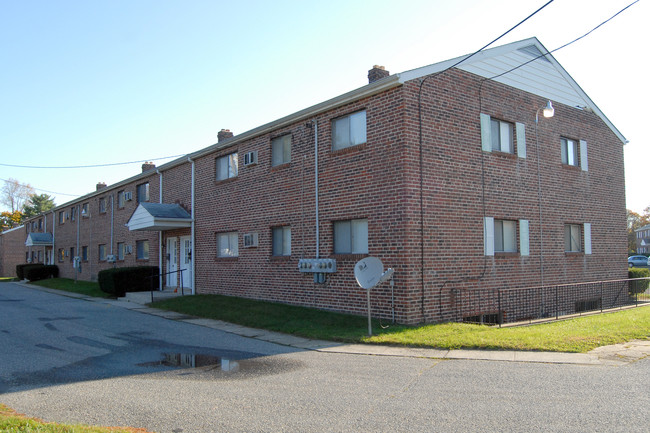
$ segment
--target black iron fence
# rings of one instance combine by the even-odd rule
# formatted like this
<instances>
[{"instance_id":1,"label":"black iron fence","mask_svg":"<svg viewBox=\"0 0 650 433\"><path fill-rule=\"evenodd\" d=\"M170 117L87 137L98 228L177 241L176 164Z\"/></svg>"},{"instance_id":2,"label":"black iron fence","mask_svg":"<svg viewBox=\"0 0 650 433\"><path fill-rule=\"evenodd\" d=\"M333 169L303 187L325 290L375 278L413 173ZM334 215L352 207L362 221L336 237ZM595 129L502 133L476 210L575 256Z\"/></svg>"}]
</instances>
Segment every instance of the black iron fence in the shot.
<instances>
[{"instance_id":1,"label":"black iron fence","mask_svg":"<svg viewBox=\"0 0 650 433\"><path fill-rule=\"evenodd\" d=\"M570 284L525 288L505 288L486 291L457 289L452 300L455 313L453 320L489 324L502 324L525 321L530 322L542 320L556 320L567 316L604 311L623 307L644 305L650 303L650 278L631 279Z\"/></svg>"}]
</instances>

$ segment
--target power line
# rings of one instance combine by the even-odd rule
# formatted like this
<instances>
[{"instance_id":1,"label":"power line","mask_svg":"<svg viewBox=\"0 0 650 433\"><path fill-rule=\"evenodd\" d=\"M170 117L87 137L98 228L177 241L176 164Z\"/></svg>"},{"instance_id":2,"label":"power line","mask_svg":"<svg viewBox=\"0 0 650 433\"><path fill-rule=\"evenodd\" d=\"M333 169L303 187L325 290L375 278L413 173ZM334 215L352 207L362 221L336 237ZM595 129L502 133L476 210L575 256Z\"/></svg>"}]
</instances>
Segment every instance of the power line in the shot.
<instances>
[{"instance_id":1,"label":"power line","mask_svg":"<svg viewBox=\"0 0 650 433\"><path fill-rule=\"evenodd\" d=\"M150 159L133 161L125 162L111 163L101 164L87 165L67 166L32 166L24 165L6 164L0 163L0 166L10 167L17 168L40 169L72 169L89 168L106 167L113 166L134 164L167 159L173 158L177 158L185 155L184 154L176 155Z\"/></svg>"},{"instance_id":2,"label":"power line","mask_svg":"<svg viewBox=\"0 0 650 433\"><path fill-rule=\"evenodd\" d=\"M33 190L38 191L44 192L52 194L68 196L73 197L79 197L82 195L76 194L72 194L62 193L51 191L33 187L30 184L30 186ZM9 182L9 180L4 179L0 179L0 181Z\"/></svg>"}]
</instances>

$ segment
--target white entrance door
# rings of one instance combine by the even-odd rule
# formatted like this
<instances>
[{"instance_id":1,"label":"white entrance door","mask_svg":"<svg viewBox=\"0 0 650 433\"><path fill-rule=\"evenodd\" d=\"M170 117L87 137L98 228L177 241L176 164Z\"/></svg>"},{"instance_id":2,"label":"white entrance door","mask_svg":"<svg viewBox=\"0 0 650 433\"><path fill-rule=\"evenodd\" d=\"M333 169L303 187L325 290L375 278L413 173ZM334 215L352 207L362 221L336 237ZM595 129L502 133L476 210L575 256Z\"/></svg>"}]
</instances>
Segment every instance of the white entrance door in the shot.
<instances>
[{"instance_id":1,"label":"white entrance door","mask_svg":"<svg viewBox=\"0 0 650 433\"><path fill-rule=\"evenodd\" d=\"M167 266L166 287L177 287L177 280L178 276L176 271L178 270L177 239L175 238L168 238L167 241Z\"/></svg>"},{"instance_id":2,"label":"white entrance door","mask_svg":"<svg viewBox=\"0 0 650 433\"><path fill-rule=\"evenodd\" d=\"M183 288L192 288L192 244L190 236L185 236L180 238L181 246L181 269L185 269L182 273Z\"/></svg>"}]
</instances>

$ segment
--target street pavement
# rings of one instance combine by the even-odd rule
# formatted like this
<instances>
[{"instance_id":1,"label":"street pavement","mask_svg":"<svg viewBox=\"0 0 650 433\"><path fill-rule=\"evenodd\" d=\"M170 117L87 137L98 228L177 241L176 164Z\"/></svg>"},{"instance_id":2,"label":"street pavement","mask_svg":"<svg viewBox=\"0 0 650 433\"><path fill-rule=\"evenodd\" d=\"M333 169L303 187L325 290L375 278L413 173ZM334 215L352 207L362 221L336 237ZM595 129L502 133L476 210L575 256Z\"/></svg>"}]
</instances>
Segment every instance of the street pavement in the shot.
<instances>
[{"instance_id":1,"label":"street pavement","mask_svg":"<svg viewBox=\"0 0 650 433\"><path fill-rule=\"evenodd\" d=\"M0 402L26 414L54 421L142 427L159 432L274 431L558 431L647 431L650 369L650 342L644 341L595 350L585 355L497 351L448 351L339 344L300 338L152 309L138 304L91 298L3 283L0 288ZM168 361L186 357L185 367L170 366ZM208 365L189 368L192 363L200 365L203 357Z\"/></svg>"}]
</instances>

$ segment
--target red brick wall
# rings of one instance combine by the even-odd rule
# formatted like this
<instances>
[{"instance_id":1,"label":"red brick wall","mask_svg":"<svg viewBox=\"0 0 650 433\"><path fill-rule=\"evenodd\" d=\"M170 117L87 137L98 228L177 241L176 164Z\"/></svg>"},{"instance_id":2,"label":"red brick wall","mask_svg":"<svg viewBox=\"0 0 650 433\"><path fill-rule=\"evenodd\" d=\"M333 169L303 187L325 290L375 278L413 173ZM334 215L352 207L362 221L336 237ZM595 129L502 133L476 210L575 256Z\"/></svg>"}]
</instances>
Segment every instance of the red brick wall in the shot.
<instances>
[{"instance_id":1,"label":"red brick wall","mask_svg":"<svg viewBox=\"0 0 650 433\"><path fill-rule=\"evenodd\" d=\"M16 277L16 265L26 263L25 248L26 233L25 228L21 226L4 232L0 233L0 276L5 277Z\"/></svg>"}]
</instances>

